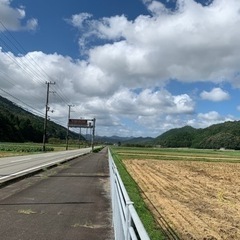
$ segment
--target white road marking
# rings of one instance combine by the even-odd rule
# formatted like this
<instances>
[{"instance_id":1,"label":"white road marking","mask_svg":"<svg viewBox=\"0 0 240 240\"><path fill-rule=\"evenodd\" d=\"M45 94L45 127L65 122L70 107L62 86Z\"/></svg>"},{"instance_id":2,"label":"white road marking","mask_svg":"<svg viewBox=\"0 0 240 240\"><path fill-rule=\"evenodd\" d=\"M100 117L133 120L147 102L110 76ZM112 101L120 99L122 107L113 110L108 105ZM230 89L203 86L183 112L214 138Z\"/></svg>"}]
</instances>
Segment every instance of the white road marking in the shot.
<instances>
[{"instance_id":1,"label":"white road marking","mask_svg":"<svg viewBox=\"0 0 240 240\"><path fill-rule=\"evenodd\" d=\"M50 166L51 164L55 165L54 164L59 162L59 160L57 161L45 164L35 167L30 168L14 173L8 175L0 178L0 180L8 178L14 176L20 175L24 173L30 172L35 170L39 170L44 167Z\"/></svg>"},{"instance_id":2,"label":"white road marking","mask_svg":"<svg viewBox=\"0 0 240 240\"><path fill-rule=\"evenodd\" d=\"M15 177L25 175L23 174L31 173L31 172L39 170L49 166L63 162L68 160L71 159L75 158L84 154L90 152L90 148L86 149L83 149L85 150L80 152L80 153L73 155L70 156L69 154L72 154L69 152L67 153L70 153L65 155L64 158L52 161L49 158L49 162L47 163L42 164L34 167L30 167L30 168L13 173L7 175L2 177L0 177L0 183L1 183L6 179L11 178L11 179ZM17 160L10 161L13 162L26 161L32 159L30 158L31 157ZM47 154L43 155L40 156L42 157L47 157ZM65 151L64 153L66 153ZM62 152L61 154L63 154Z\"/></svg>"},{"instance_id":3,"label":"white road marking","mask_svg":"<svg viewBox=\"0 0 240 240\"><path fill-rule=\"evenodd\" d=\"M22 162L23 161L27 161L31 159L32 158L24 158L26 159L16 160L11 161L11 163Z\"/></svg>"}]
</instances>

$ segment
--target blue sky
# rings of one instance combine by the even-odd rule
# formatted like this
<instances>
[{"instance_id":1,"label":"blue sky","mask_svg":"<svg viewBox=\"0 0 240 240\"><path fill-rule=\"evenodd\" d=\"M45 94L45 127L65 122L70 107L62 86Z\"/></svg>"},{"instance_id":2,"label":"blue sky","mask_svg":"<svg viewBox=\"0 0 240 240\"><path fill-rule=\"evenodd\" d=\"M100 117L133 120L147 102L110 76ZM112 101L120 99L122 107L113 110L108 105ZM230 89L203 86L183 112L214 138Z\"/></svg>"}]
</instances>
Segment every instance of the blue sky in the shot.
<instances>
[{"instance_id":1,"label":"blue sky","mask_svg":"<svg viewBox=\"0 0 240 240\"><path fill-rule=\"evenodd\" d=\"M124 0L123 1L117 0L104 0L100 1L96 0L68 0L59 1L55 0L49 0L46 6L46 1L15 0L10 4L13 6L18 7L22 5L26 7L26 13L29 18L37 18L39 24L33 34L26 34L26 32L18 32L16 35L21 42L28 42L25 46L28 51L42 50L46 53L52 53L56 52L64 55L68 55L74 58L79 58L80 54L78 45L79 31L75 28L66 23L66 19L68 19L74 14L85 13L89 13L93 15L93 18L99 19L105 17L109 17L117 15L126 15L128 18L133 20L141 14L148 14L148 12L140 0L134 0L130 1Z\"/></svg>"},{"instance_id":2,"label":"blue sky","mask_svg":"<svg viewBox=\"0 0 240 240\"><path fill-rule=\"evenodd\" d=\"M46 98L46 81L53 81L57 83L51 87L49 106L53 113L49 112L50 119L65 126L67 122L68 105L72 105L71 118L97 117L97 135L142 136L150 136L155 137L170 129L190 125L197 128L202 128L216 123L239 120L240 108L239 90L240 86L240 13L240 0L158 0L51 0L47 1L37 0L0 0L0 94L31 111L43 117Z\"/></svg>"}]
</instances>

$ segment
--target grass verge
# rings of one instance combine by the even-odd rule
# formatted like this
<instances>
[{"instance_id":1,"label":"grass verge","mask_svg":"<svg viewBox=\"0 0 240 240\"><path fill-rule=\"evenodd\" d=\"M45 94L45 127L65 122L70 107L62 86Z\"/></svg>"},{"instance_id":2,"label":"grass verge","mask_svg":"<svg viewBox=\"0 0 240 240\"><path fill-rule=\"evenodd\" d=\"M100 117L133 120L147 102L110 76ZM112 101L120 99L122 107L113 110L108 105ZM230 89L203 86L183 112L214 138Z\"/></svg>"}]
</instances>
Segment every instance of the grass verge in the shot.
<instances>
[{"instance_id":1,"label":"grass verge","mask_svg":"<svg viewBox=\"0 0 240 240\"><path fill-rule=\"evenodd\" d=\"M18 143L4 142L0 142L0 159L1 157L16 156L30 154L38 153L42 153L42 143L34 143L30 142L24 143ZM65 151L66 149L66 145L64 144L51 144L47 143L45 148L46 152L57 151ZM79 149L79 145L69 144L68 150L69 149L70 150ZM81 145L81 147L87 147L82 145Z\"/></svg>"},{"instance_id":2,"label":"grass verge","mask_svg":"<svg viewBox=\"0 0 240 240\"><path fill-rule=\"evenodd\" d=\"M111 152L115 163L117 167L122 180L132 202L133 201L134 202L134 206L145 228L148 233L151 240L161 240L165 239L165 238L154 218L151 212L148 208L143 199L141 195L141 191L137 184L128 172L124 165L120 156L112 149L111 148Z\"/></svg>"}]
</instances>

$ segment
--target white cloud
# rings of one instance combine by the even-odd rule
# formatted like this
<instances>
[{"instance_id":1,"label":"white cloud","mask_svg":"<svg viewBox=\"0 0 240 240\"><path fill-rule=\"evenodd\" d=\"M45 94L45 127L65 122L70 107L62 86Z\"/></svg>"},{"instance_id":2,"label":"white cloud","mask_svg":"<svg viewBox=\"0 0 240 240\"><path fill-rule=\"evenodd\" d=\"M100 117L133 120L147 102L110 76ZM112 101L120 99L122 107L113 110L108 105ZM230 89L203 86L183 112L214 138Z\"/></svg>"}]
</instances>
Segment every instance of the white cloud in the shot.
<instances>
[{"instance_id":1,"label":"white cloud","mask_svg":"<svg viewBox=\"0 0 240 240\"><path fill-rule=\"evenodd\" d=\"M37 28L38 24L38 20L34 18L33 19L27 20L26 29L31 30L35 30Z\"/></svg>"},{"instance_id":2,"label":"white cloud","mask_svg":"<svg viewBox=\"0 0 240 240\"><path fill-rule=\"evenodd\" d=\"M225 91L224 91L220 88L213 88L210 92L204 91L200 94L200 95L202 99L216 102L227 100L230 98L229 93Z\"/></svg>"},{"instance_id":3,"label":"white cloud","mask_svg":"<svg viewBox=\"0 0 240 240\"><path fill-rule=\"evenodd\" d=\"M10 31L29 30L35 30L38 25L38 23L37 19L34 18L27 20L27 24L25 25L22 24L22 20L25 19L26 15L26 14L25 10L23 6L18 7L20 8L15 8L11 7L11 0L0 0L0 22L1 20L0 28L0 32L3 31L5 31L7 29Z\"/></svg>"},{"instance_id":4,"label":"white cloud","mask_svg":"<svg viewBox=\"0 0 240 240\"><path fill-rule=\"evenodd\" d=\"M240 19L240 15L238 11L240 7L240 2L236 0L216 0L208 6L203 6L192 0L178 0L178 9L173 12L164 8L162 4L156 1L145 1L154 14L153 16L141 15L132 21L128 20L125 16L115 16L108 18L88 20L86 25L88 32L85 31L84 36L81 33L81 44L85 43L87 38L93 36L110 41L109 44L96 47L92 47L89 53L89 61L99 67L106 75L115 77L113 81L118 81L124 77L124 86L137 87L147 81L147 86L155 86L164 84L169 79L177 79L184 82L211 81L217 83L224 81L228 81L235 85L238 83L232 79L239 70L237 64L240 60L240 31L239 27Z\"/></svg>"},{"instance_id":5,"label":"white cloud","mask_svg":"<svg viewBox=\"0 0 240 240\"><path fill-rule=\"evenodd\" d=\"M145 3L149 11L153 14L160 15L160 14L166 12L164 13L169 12L162 3L161 3L157 1L149 0L145 1L147 0L142 1Z\"/></svg>"},{"instance_id":6,"label":"white cloud","mask_svg":"<svg viewBox=\"0 0 240 240\"><path fill-rule=\"evenodd\" d=\"M129 116L133 115L136 119L140 116L145 116L153 117L154 115L159 116L166 114L189 114L193 113L194 109L194 102L187 94L175 96L171 95L168 91L164 90L158 91L151 91L150 89L146 89L137 94L132 91L127 89L123 89L116 93L111 97L109 99L106 104L108 108L112 110L114 113Z\"/></svg>"},{"instance_id":7,"label":"white cloud","mask_svg":"<svg viewBox=\"0 0 240 240\"><path fill-rule=\"evenodd\" d=\"M190 125L197 128L205 128L214 124L221 123L227 121L232 121L236 120L233 116L229 115L226 116L222 115L215 111L209 111L211 112L204 113L200 113L198 114L196 119L193 119L189 120L188 125Z\"/></svg>"},{"instance_id":8,"label":"white cloud","mask_svg":"<svg viewBox=\"0 0 240 240\"><path fill-rule=\"evenodd\" d=\"M144 0L151 15L140 15L134 20L128 20L126 16L114 16L97 20L89 13L82 13L74 15L68 21L80 31L79 44L86 55L84 60L76 60L57 54L45 54L41 52L30 52L25 56L15 56L11 52L7 53L0 49L0 66L1 86L11 94L35 106L43 113L46 95L46 86L45 81L56 81L56 85L50 88L57 90L58 95L50 94L50 108L56 111L50 115L66 123L67 110L66 101L70 100L75 106L72 115L76 117L85 116L96 117L99 128L99 133L107 135L112 133L134 135L139 134L155 136L171 128L180 127L190 124L195 127L205 127L215 123L234 118L230 116L222 116L219 112L200 113L196 115L195 101L188 93L173 94L165 89L165 85L172 79L192 83L202 81L218 83L227 81L239 89L240 35L240 13L240 0L216 0L206 8L192 0L179 0L177 9L172 13L159 2L150 0ZM38 24L36 19L26 20L26 13L24 8L15 9L10 6L10 0L0 0L0 18L9 30L35 29ZM213 101L221 101L229 99L229 93L219 88L214 88L209 92L205 91L201 93L201 98ZM143 128L139 131L126 124L127 120ZM87 47L93 37L94 41L103 45ZM23 19L27 22L25 26L21 24Z\"/></svg>"},{"instance_id":9,"label":"white cloud","mask_svg":"<svg viewBox=\"0 0 240 240\"><path fill-rule=\"evenodd\" d=\"M156 91L146 88L137 91L116 85L115 91L113 88L108 89L108 85L112 86L111 83L112 77L107 78L101 70L101 68L88 64L84 61L74 61L70 58L56 54L45 54L41 52L31 52L24 56L16 56L10 53L0 51L0 74L2 81L1 86L12 95L24 100L31 105L34 105L43 111L46 95L46 86L45 81L55 81L56 85L49 86L54 89L61 95L50 95L50 103L55 111L55 116L61 118L65 113L62 106L67 104L60 97L64 95L73 102L82 114L90 115L94 113L101 119L107 118L116 124L117 120L112 116L115 115L118 120L122 116L129 117L135 121L139 116L152 117L167 114L192 114L194 111L195 104L191 97L186 94L178 95L173 95L169 92L163 89Z\"/></svg>"},{"instance_id":10,"label":"white cloud","mask_svg":"<svg viewBox=\"0 0 240 240\"><path fill-rule=\"evenodd\" d=\"M212 112L204 113L206 114L200 113L198 114L198 118L205 121L221 121L222 119L221 115L217 112L215 111L210 111Z\"/></svg>"},{"instance_id":11,"label":"white cloud","mask_svg":"<svg viewBox=\"0 0 240 240\"><path fill-rule=\"evenodd\" d=\"M50 94L49 105L54 112L49 114L52 119L66 125L68 109L66 104L61 97L60 93L69 98L74 105L71 114L72 118L87 117L97 117L97 133L103 135L115 134L123 136L156 136L172 128L181 127L188 124L197 127L205 127L218 122L234 119L230 117L225 117L216 112L203 113L199 114L194 119L195 109L195 102L188 94L173 95L168 91L163 88L159 90L154 90L149 88L137 89L131 89L123 87L118 88L111 94L101 94L106 92L100 81L98 82L99 77L96 70L93 65L88 65L83 61L74 61L70 58L55 54L45 54L41 52L33 52L29 53L25 56L14 56L12 53L10 59L5 52L0 52L0 68L7 74L7 78L1 71L0 73L2 81L1 86L11 94L31 105L35 107L44 114L44 106L46 98L46 80L56 81L56 85L50 85L51 91L57 90L58 94ZM125 119L134 123L135 129L124 122ZM39 67L44 69L44 72L38 71ZM51 80L46 77L51 75ZM28 72L23 71L24 67ZM34 59L34 62L29 60Z\"/></svg>"},{"instance_id":12,"label":"white cloud","mask_svg":"<svg viewBox=\"0 0 240 240\"><path fill-rule=\"evenodd\" d=\"M92 16L91 14L87 13L82 13L78 14L75 14L71 17L72 18L66 21L68 22L74 26L74 27L81 28L83 27L83 24L86 20L91 18Z\"/></svg>"}]
</instances>

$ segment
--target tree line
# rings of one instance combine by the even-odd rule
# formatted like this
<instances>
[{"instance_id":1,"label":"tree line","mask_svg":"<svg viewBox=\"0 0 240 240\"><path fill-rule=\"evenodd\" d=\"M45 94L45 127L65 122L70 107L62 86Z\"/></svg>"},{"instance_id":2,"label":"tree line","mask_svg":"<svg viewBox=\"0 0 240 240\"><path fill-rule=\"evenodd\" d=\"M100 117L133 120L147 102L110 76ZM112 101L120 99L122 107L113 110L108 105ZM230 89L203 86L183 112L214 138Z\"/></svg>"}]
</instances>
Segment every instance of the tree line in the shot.
<instances>
[{"instance_id":1,"label":"tree line","mask_svg":"<svg viewBox=\"0 0 240 240\"><path fill-rule=\"evenodd\" d=\"M7 99L0 96L0 142L34 142L38 143L42 142L43 138L43 128L44 118L36 116L18 106L12 102ZM48 121L47 134L47 139L49 138L66 139L66 128L63 127L51 121ZM74 139L78 139L78 133L70 132L69 136Z\"/></svg>"},{"instance_id":2,"label":"tree line","mask_svg":"<svg viewBox=\"0 0 240 240\"><path fill-rule=\"evenodd\" d=\"M163 147L171 147L175 148L180 147L199 148L204 149L218 149L222 148L240 150L240 121L229 121L227 122L213 125L203 129L196 129L190 126L186 126L182 128L172 129L166 132L159 136L154 140L154 144L159 145Z\"/></svg>"}]
</instances>

